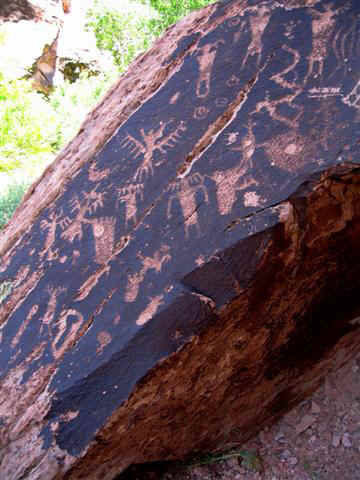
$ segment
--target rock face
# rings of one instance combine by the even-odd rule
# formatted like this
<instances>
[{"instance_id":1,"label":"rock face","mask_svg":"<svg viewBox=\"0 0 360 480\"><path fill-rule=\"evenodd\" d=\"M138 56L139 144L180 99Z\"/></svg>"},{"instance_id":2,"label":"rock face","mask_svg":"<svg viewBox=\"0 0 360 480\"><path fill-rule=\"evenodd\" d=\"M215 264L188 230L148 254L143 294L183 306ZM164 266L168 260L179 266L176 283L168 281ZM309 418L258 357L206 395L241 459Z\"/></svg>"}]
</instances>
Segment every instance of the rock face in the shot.
<instances>
[{"instance_id":1,"label":"rock face","mask_svg":"<svg viewBox=\"0 0 360 480\"><path fill-rule=\"evenodd\" d=\"M1 479L112 479L131 463L180 458L193 452L215 450L244 440L317 388L328 369L341 365L359 350L360 224L360 139L359 4L356 0L277 1L233 0L213 5L182 20L131 66L87 119L79 133L33 187L0 237L0 336L0 405Z\"/></svg>"}]
</instances>

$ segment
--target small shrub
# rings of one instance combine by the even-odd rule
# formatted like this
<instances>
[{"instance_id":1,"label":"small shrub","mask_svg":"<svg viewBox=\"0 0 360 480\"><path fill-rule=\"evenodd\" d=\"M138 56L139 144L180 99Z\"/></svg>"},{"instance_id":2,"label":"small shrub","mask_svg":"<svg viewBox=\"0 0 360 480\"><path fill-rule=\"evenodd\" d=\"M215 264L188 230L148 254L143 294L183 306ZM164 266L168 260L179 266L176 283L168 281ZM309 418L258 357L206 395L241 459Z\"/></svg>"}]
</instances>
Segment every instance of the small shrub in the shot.
<instances>
[{"instance_id":1,"label":"small shrub","mask_svg":"<svg viewBox=\"0 0 360 480\"><path fill-rule=\"evenodd\" d=\"M15 210L21 201L27 189L27 185L24 183L14 183L7 186L5 191L1 192L0 197L0 230L5 226L12 216Z\"/></svg>"}]
</instances>

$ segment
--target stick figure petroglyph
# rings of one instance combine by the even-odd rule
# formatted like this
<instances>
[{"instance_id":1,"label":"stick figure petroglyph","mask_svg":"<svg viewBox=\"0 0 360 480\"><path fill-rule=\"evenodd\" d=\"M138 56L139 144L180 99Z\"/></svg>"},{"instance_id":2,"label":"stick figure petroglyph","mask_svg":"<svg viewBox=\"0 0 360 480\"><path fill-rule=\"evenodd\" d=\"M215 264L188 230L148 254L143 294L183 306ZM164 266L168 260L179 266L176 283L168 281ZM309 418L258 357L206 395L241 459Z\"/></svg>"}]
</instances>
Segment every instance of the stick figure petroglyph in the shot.
<instances>
[{"instance_id":1,"label":"stick figure petroglyph","mask_svg":"<svg viewBox=\"0 0 360 480\"><path fill-rule=\"evenodd\" d=\"M162 245L159 250L155 252L153 257L145 257L142 255L138 255L142 262L142 267L140 271L129 275L125 295L125 302L133 302L137 297L139 290L140 286L144 279L146 274L149 270L153 270L157 273L160 273L164 263L166 263L171 260L170 249L168 245Z\"/></svg>"},{"instance_id":2,"label":"stick figure petroglyph","mask_svg":"<svg viewBox=\"0 0 360 480\"><path fill-rule=\"evenodd\" d=\"M198 53L196 59L199 65L199 75L196 86L196 95L200 98L204 98L208 96L210 92L210 85L211 75L216 57L219 44L225 44L225 40L221 39L211 43L207 44L202 47L199 47L196 52Z\"/></svg>"},{"instance_id":3,"label":"stick figure petroglyph","mask_svg":"<svg viewBox=\"0 0 360 480\"><path fill-rule=\"evenodd\" d=\"M167 216L169 220L172 216L172 210L173 202L177 200L180 204L185 222L185 232L186 238L188 238L190 226L195 226L200 234L200 228L198 222L198 217L197 210L198 206L196 200L196 196L198 192L202 193L205 202L209 203L208 193L205 185L204 184L204 177L199 173L195 173L189 176L181 178L175 185L171 186L172 195L169 198L167 210Z\"/></svg>"},{"instance_id":4,"label":"stick figure petroglyph","mask_svg":"<svg viewBox=\"0 0 360 480\"><path fill-rule=\"evenodd\" d=\"M132 135L128 134L120 145L128 149L135 159L143 155L143 160L140 166L136 171L133 179L140 182L146 179L148 175L153 175L154 171L153 164L153 153L158 150L160 153L165 154L167 149L173 148L179 141L186 129L186 124L183 120L179 124L172 132L165 136L164 135L164 131L167 126L175 120L171 120L167 122L160 122L158 129L151 129L146 132L143 128L139 130L142 138L141 142Z\"/></svg>"},{"instance_id":5,"label":"stick figure petroglyph","mask_svg":"<svg viewBox=\"0 0 360 480\"><path fill-rule=\"evenodd\" d=\"M55 241L56 231L58 224L63 225L63 221L59 222L59 220L63 213L61 209L58 214L54 210L50 213L47 219L43 219L40 224L40 229L47 232L47 234L44 247L42 251L41 251L39 255L41 259L47 254L49 260L53 258L56 253L51 249Z\"/></svg>"}]
</instances>

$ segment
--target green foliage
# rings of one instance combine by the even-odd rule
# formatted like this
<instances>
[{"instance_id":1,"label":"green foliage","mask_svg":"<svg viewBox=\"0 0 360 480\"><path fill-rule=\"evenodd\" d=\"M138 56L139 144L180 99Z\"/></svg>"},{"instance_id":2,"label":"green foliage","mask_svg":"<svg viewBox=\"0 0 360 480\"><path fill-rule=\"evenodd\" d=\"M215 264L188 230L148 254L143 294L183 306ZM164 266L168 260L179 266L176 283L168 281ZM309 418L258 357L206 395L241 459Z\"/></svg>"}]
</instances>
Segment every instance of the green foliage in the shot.
<instances>
[{"instance_id":1,"label":"green foliage","mask_svg":"<svg viewBox=\"0 0 360 480\"><path fill-rule=\"evenodd\" d=\"M149 8L141 14L137 11L129 9L123 13L105 6L98 1L95 1L94 6L88 12L88 19L87 28L94 31L98 48L101 50L110 52L120 72L123 72L137 55L150 47L156 37L162 34L167 28L178 20L192 11L203 7L215 1L215 0L140 0L136 3L141 3Z\"/></svg>"},{"instance_id":2,"label":"green foliage","mask_svg":"<svg viewBox=\"0 0 360 480\"><path fill-rule=\"evenodd\" d=\"M17 80L7 81L0 72L0 171L7 171L22 166L23 162L30 157L40 157L47 153L51 152L54 139L52 129L52 124L54 120L54 116L45 100L39 95L32 91L30 82L23 80Z\"/></svg>"},{"instance_id":3,"label":"green foliage","mask_svg":"<svg viewBox=\"0 0 360 480\"><path fill-rule=\"evenodd\" d=\"M149 20L149 28L154 36L159 36L170 26L175 23L181 18L193 11L204 7L214 2L216 0L181 0L183 1L175 0L141 0L141 3L148 4L158 12L158 16Z\"/></svg>"},{"instance_id":4,"label":"green foliage","mask_svg":"<svg viewBox=\"0 0 360 480\"><path fill-rule=\"evenodd\" d=\"M147 18L130 11L121 14L117 11L103 5L96 1L92 9L88 10L88 17L87 28L93 30L96 38L97 47L101 50L110 52L114 62L117 66L120 72L123 72L137 55L148 48L153 41L154 37L149 27Z\"/></svg>"},{"instance_id":5,"label":"green foliage","mask_svg":"<svg viewBox=\"0 0 360 480\"><path fill-rule=\"evenodd\" d=\"M0 229L2 229L11 218L16 208L20 202L28 186L24 183L13 183L6 188L4 192L3 190L0 195Z\"/></svg>"}]
</instances>

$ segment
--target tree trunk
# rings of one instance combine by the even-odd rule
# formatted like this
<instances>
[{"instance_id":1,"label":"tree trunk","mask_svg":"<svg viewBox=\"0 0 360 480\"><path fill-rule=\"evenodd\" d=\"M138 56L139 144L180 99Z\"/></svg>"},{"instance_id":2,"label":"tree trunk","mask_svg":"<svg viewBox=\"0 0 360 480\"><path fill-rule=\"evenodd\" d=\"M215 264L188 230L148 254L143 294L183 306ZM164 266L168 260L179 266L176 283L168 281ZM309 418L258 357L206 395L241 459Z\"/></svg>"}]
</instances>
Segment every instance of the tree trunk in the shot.
<instances>
[{"instance_id":1,"label":"tree trunk","mask_svg":"<svg viewBox=\"0 0 360 480\"><path fill-rule=\"evenodd\" d=\"M360 350L358 290L360 286L359 47L358 0L303 0L284 1L229 0L196 12L169 29L150 51L138 58L88 117L77 135L31 189L0 237L0 475L2 479L112 479L132 463L183 458L195 452L215 450L241 443L311 393L320 383L328 370L342 365Z\"/></svg>"}]
</instances>

